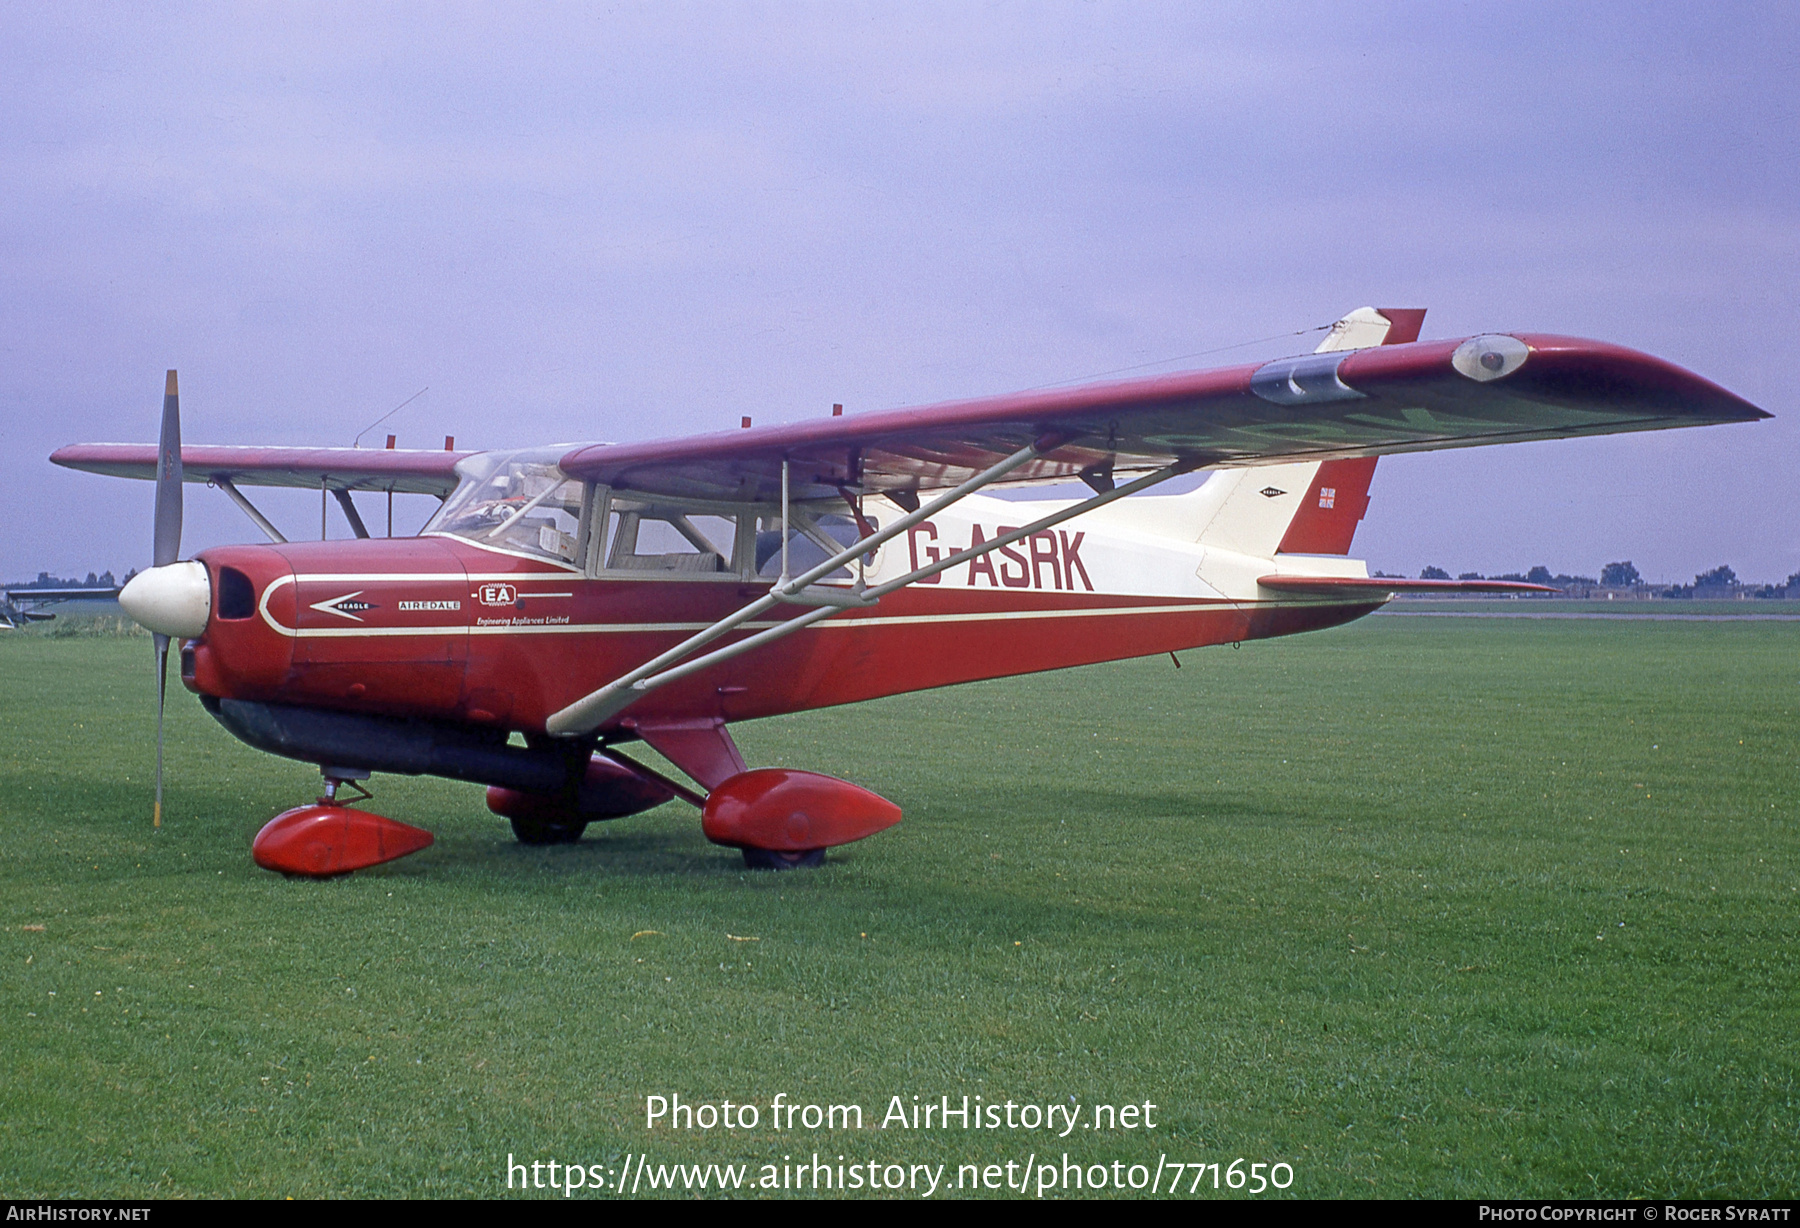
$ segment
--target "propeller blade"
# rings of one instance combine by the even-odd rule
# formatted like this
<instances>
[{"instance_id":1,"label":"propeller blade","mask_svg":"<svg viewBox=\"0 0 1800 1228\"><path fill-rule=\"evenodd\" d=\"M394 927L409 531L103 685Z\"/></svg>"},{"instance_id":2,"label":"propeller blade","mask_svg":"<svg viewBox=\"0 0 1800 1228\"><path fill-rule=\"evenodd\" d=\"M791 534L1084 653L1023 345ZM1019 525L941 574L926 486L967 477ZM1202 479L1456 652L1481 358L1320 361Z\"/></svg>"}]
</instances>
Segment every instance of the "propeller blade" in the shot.
<instances>
[{"instance_id":1,"label":"propeller blade","mask_svg":"<svg viewBox=\"0 0 1800 1228\"><path fill-rule=\"evenodd\" d=\"M171 368L167 373L160 436L155 498L153 556L153 566L162 567L179 560L182 525L183 473L181 450L177 372ZM156 732L156 764L153 827L161 827L164 755L164 711L166 699L166 669L170 637L157 633L154 637L158 698Z\"/></svg>"},{"instance_id":2,"label":"propeller blade","mask_svg":"<svg viewBox=\"0 0 1800 1228\"><path fill-rule=\"evenodd\" d=\"M153 826L160 828L161 822L163 783L164 733L164 712L166 689L166 666L170 638L157 633L154 637L156 661L158 698L156 732L155 802L153 816Z\"/></svg>"},{"instance_id":3,"label":"propeller blade","mask_svg":"<svg viewBox=\"0 0 1800 1228\"><path fill-rule=\"evenodd\" d=\"M179 558L182 523L182 498L183 470L182 466L177 372L172 369L167 372L159 446L159 453L156 482L153 565L159 567L175 562ZM166 657L166 639L160 651Z\"/></svg>"}]
</instances>

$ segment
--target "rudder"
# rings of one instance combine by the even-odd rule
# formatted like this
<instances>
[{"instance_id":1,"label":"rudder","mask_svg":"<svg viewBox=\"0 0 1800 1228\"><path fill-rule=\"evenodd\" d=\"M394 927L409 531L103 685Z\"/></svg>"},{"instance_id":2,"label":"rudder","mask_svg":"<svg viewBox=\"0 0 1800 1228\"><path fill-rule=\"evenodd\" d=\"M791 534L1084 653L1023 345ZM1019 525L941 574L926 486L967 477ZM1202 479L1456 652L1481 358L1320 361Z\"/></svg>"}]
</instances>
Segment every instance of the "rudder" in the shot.
<instances>
[{"instance_id":1,"label":"rudder","mask_svg":"<svg viewBox=\"0 0 1800 1228\"><path fill-rule=\"evenodd\" d=\"M1328 461L1320 464L1277 549L1278 554L1348 555L1355 532L1369 505L1369 488L1378 458L1368 457Z\"/></svg>"}]
</instances>

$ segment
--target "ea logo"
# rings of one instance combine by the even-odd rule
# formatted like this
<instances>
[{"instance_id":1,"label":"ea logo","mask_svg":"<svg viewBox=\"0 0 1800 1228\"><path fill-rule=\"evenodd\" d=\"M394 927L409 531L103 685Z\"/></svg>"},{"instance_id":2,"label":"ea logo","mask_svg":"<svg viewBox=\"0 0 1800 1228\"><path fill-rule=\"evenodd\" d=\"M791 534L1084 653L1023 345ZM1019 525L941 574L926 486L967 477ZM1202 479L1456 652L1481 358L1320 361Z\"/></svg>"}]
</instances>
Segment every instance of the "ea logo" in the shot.
<instances>
[{"instance_id":1,"label":"ea logo","mask_svg":"<svg viewBox=\"0 0 1800 1228\"><path fill-rule=\"evenodd\" d=\"M492 607L511 606L517 602L517 592L513 585L496 583L482 585L479 590L478 599L482 605Z\"/></svg>"}]
</instances>

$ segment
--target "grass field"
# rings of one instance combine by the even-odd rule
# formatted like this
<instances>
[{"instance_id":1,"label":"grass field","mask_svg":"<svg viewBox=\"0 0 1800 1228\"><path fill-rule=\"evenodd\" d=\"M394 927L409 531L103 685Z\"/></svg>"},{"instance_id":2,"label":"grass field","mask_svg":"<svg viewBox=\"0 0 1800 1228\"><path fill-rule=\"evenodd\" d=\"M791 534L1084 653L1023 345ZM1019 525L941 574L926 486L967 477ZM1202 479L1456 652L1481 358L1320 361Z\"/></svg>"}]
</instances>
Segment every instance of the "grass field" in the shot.
<instances>
[{"instance_id":1,"label":"grass field","mask_svg":"<svg viewBox=\"0 0 1800 1228\"><path fill-rule=\"evenodd\" d=\"M579 847L524 849L466 785L378 777L376 810L435 829L438 844L406 861L326 883L289 881L254 868L247 845L262 822L315 791L312 771L238 746L182 692L172 692L166 826L149 828L152 686L146 639L0 638L0 1194L11 1196L505 1195L507 1157L615 1166L644 1151L658 1162L778 1162L785 1155L957 1165L1069 1155L1085 1163L1287 1161L1306 1196L1793 1195L1800 1166L1797 735L1800 629L1789 623L1647 623L1387 618L1286 641L1019 679L740 726L748 759L843 774L903 804L907 821L809 873L749 874L677 805L593 829ZM1154 1131L915 1131L876 1128L891 1096L1156 1105ZM645 1131L645 1096L765 1105L755 1131ZM791 1101L862 1105L864 1130L770 1131L765 1108L778 1092Z\"/></svg>"}]
</instances>

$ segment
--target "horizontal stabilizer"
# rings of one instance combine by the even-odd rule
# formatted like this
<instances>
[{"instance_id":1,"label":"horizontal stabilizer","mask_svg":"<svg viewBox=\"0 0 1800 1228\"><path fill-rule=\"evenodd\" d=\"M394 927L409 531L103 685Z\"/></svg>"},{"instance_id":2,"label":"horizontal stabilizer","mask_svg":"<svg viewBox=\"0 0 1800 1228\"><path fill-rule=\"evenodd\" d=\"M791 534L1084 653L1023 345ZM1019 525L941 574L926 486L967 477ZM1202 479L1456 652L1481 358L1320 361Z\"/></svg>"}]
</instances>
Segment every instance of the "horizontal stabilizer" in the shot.
<instances>
[{"instance_id":1,"label":"horizontal stabilizer","mask_svg":"<svg viewBox=\"0 0 1800 1228\"><path fill-rule=\"evenodd\" d=\"M1279 591L1336 595L1354 592L1533 593L1553 593L1561 590L1532 583L1495 580L1431 580L1390 577L1352 577L1271 575L1258 578L1259 586Z\"/></svg>"}]
</instances>

